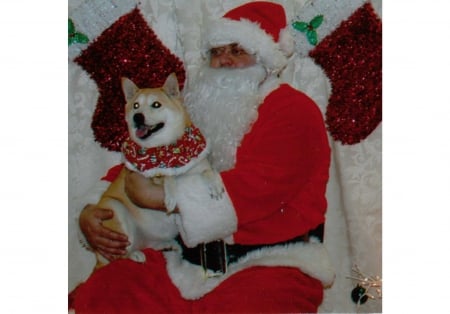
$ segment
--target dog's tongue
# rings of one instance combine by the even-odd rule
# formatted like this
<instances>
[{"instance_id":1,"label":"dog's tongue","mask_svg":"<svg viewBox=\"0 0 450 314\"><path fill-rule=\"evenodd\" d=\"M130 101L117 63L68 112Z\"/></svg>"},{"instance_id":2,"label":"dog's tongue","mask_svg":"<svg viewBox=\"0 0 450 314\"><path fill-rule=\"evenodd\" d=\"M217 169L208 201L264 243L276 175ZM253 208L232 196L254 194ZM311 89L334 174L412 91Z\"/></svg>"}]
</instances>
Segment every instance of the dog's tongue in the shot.
<instances>
[{"instance_id":1,"label":"dog's tongue","mask_svg":"<svg viewBox=\"0 0 450 314\"><path fill-rule=\"evenodd\" d=\"M136 135L138 138L142 138L146 136L149 130L147 126L143 125L144 126L140 126L137 130L136 128Z\"/></svg>"}]
</instances>

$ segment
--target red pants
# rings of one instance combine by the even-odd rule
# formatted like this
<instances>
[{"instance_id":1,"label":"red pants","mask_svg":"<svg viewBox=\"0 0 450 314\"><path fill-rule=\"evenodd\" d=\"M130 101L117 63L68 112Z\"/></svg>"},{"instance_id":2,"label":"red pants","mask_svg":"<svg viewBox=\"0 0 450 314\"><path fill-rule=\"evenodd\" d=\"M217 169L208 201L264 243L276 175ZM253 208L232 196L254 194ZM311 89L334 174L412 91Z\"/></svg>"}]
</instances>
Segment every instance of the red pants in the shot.
<instances>
[{"instance_id":1,"label":"red pants","mask_svg":"<svg viewBox=\"0 0 450 314\"><path fill-rule=\"evenodd\" d=\"M130 260L118 260L97 271L83 284L77 288L75 299L73 304L77 314L88 313L122 314L131 313L260 313L285 313L316 312L323 298L323 288L319 281L308 276L293 268L283 267L253 267L240 272L229 278L211 292L198 300L187 300L182 298L178 290L172 283L167 274L164 258L161 253L153 250L146 250L147 262L143 264L139 264Z\"/></svg>"}]
</instances>

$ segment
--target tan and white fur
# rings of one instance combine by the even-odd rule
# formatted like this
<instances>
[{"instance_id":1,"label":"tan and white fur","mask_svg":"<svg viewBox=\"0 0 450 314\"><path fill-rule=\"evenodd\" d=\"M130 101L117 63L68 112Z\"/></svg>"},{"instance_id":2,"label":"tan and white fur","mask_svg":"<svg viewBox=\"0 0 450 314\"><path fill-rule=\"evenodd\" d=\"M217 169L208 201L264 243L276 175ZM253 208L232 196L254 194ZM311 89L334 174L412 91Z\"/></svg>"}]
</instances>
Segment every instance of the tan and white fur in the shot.
<instances>
[{"instance_id":1,"label":"tan and white fur","mask_svg":"<svg viewBox=\"0 0 450 314\"><path fill-rule=\"evenodd\" d=\"M164 202L168 212L140 208L130 201L125 192L125 177L128 170L124 168L101 197L98 206L104 208L109 208L114 211L114 217L103 222L104 226L126 234L131 243L127 250L126 256L138 262L145 262L145 256L140 250L149 247L156 249L164 249L170 247L174 237L178 232L173 215L169 215L177 206L175 195L176 181L174 176L155 175L148 179L164 185L165 198ZM130 138L143 148L150 148L173 144L182 136L186 127L191 125L191 120L184 107L178 86L176 75L172 73L161 88L148 88L140 89L130 80L122 77L122 88L126 99L125 116L128 127ZM201 158L187 172L177 175L200 173L208 187L212 198L221 198L224 190L220 177L211 167L206 158ZM96 269L104 266L109 261L96 252L97 260Z\"/></svg>"}]
</instances>

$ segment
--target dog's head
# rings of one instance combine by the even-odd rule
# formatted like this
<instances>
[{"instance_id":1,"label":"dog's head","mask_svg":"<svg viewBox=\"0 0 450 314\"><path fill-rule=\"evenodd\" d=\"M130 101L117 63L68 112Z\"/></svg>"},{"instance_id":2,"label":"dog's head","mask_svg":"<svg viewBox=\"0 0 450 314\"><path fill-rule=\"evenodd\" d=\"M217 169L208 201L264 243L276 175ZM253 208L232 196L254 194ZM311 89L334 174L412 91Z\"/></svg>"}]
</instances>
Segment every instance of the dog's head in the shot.
<instances>
[{"instance_id":1,"label":"dog's head","mask_svg":"<svg viewBox=\"0 0 450 314\"><path fill-rule=\"evenodd\" d=\"M125 118L128 125L129 134L131 139L142 147L147 148L169 145L175 143L183 134L186 126L190 125L190 121L182 102L177 80L176 74L170 74L161 88L149 88L139 89L133 82L127 78L122 78L122 89L126 99L125 114Z\"/></svg>"}]
</instances>

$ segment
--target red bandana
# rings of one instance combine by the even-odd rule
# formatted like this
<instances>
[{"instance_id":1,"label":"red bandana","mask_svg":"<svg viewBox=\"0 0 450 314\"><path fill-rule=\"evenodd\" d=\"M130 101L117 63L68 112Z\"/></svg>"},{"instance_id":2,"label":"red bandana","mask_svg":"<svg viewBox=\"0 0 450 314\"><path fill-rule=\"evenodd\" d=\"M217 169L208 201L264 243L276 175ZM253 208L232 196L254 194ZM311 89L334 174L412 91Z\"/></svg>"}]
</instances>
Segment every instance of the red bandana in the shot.
<instances>
[{"instance_id":1,"label":"red bandana","mask_svg":"<svg viewBox=\"0 0 450 314\"><path fill-rule=\"evenodd\" d=\"M124 142L122 148L122 152L125 158L125 164L131 170L141 172L145 177L164 175L177 175L185 172L192 168L198 161L206 157L208 152L206 140L197 127L192 126L186 128L182 137L174 144L149 148L143 148L133 141L128 137Z\"/></svg>"}]
</instances>

